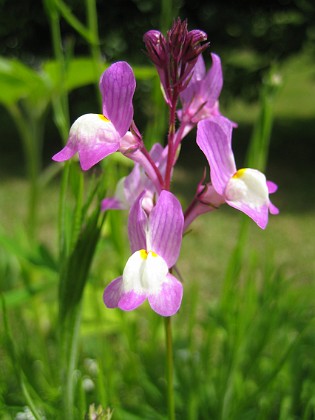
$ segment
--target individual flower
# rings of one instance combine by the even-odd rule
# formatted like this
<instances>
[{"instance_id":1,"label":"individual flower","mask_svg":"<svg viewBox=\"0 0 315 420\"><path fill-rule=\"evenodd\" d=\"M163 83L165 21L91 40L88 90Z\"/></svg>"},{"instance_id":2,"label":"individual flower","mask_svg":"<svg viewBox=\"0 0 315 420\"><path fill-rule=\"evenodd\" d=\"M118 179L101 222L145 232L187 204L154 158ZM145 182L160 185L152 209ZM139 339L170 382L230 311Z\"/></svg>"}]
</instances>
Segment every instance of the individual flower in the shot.
<instances>
[{"instance_id":1,"label":"individual flower","mask_svg":"<svg viewBox=\"0 0 315 420\"><path fill-rule=\"evenodd\" d=\"M223 76L222 72L221 61L218 55L211 53L212 64L207 73L204 61L202 55L199 56L188 84L185 90L180 95L182 108L176 112L184 128L182 136L186 136L192 128L194 128L199 121L209 118L214 118L221 115L219 108L219 98L223 84ZM237 128L237 124L233 122L233 126Z\"/></svg>"},{"instance_id":2,"label":"individual flower","mask_svg":"<svg viewBox=\"0 0 315 420\"><path fill-rule=\"evenodd\" d=\"M220 115L219 110L219 101L218 101L223 85L223 79L221 61L218 55L211 53L212 64L211 67L207 73L206 70L205 63L202 55L199 56L195 66L190 80L185 90L180 95L181 102L183 107L179 115L192 123L196 123L203 119L207 118L211 116Z\"/></svg>"},{"instance_id":3,"label":"individual flower","mask_svg":"<svg viewBox=\"0 0 315 420\"><path fill-rule=\"evenodd\" d=\"M118 308L128 311L135 309L147 299L152 309L162 316L173 316L178 310L181 303L183 291L182 284L170 273L169 269L174 266L178 258L182 239L184 219L180 203L172 193L163 190L158 198L156 204L149 214L143 209L143 194L138 198L130 210L128 226L128 231L132 255L128 260L124 269L123 275L112 281L106 288L103 296L105 305L110 308Z\"/></svg>"},{"instance_id":4,"label":"individual flower","mask_svg":"<svg viewBox=\"0 0 315 420\"><path fill-rule=\"evenodd\" d=\"M134 167L130 174L119 181L117 185L114 197L108 197L102 200L101 207L103 211L111 209L130 209L135 201L143 191L145 191L145 195L143 199L143 204L148 213L153 206L154 194L161 192L156 187L142 165L136 162ZM152 160L163 177L165 172L167 153L166 155L165 150L159 143L155 143L150 152L150 156Z\"/></svg>"},{"instance_id":5,"label":"individual flower","mask_svg":"<svg viewBox=\"0 0 315 420\"><path fill-rule=\"evenodd\" d=\"M83 115L76 120L71 127L67 144L62 150L53 156L53 160L60 162L69 159L78 153L81 166L83 170L87 170L109 155L119 150L121 143L127 144L136 149L137 147L137 141L129 131L133 118L133 106L132 102L136 84L134 74L128 63L124 62L118 62L113 64L102 74L99 85L102 96L103 107L102 114L87 114Z\"/></svg>"},{"instance_id":6,"label":"individual flower","mask_svg":"<svg viewBox=\"0 0 315 420\"><path fill-rule=\"evenodd\" d=\"M169 105L173 105L173 99L177 100L178 94L185 88L187 80L191 72L194 67L199 55L208 47L209 43L200 44L207 40L207 34L200 30L196 30L188 31L187 25L187 21L181 21L179 17L173 24L172 28L168 31L165 38L161 32L155 30L151 30L145 33L144 37L144 41L147 51L149 57L156 67L159 74L164 95L166 101Z\"/></svg>"},{"instance_id":7,"label":"individual flower","mask_svg":"<svg viewBox=\"0 0 315 420\"><path fill-rule=\"evenodd\" d=\"M229 120L221 116L214 119L207 119L199 122L197 128L197 144L206 156L210 166L211 183L216 193L229 205L241 211L246 214L255 221L260 228L264 229L268 222L268 211L272 214L278 214L279 210L272 204L269 198L269 193L275 192L277 188L276 184L266 180L265 175L258 170L247 168L237 170L231 145L233 125ZM203 201L207 198L204 194Z\"/></svg>"}]
</instances>

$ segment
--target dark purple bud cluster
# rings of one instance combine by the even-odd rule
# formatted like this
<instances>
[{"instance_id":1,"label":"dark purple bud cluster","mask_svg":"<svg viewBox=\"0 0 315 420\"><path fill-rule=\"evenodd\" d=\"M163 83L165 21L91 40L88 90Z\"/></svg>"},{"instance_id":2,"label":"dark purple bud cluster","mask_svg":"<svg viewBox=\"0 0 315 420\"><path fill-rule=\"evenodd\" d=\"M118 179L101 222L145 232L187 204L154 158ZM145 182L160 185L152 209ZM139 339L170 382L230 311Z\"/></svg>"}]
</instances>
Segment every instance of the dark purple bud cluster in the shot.
<instances>
[{"instance_id":1,"label":"dark purple bud cluster","mask_svg":"<svg viewBox=\"0 0 315 420\"><path fill-rule=\"evenodd\" d=\"M187 31L187 20L181 21L179 17L173 24L171 28L167 33L166 38L158 30L150 30L144 36L144 41L148 55L157 68L164 91L166 100L170 104L174 104L178 97L179 93L185 89L189 80L189 76L200 54L208 47L209 43L201 44L207 40L207 34L200 30Z\"/></svg>"}]
</instances>

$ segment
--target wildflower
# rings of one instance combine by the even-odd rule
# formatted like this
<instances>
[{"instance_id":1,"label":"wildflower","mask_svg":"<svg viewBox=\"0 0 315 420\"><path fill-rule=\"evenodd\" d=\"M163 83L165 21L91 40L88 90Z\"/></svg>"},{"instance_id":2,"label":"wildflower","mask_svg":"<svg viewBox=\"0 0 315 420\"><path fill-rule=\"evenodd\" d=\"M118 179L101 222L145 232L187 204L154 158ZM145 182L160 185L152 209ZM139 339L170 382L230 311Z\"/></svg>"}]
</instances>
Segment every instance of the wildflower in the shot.
<instances>
[{"instance_id":1,"label":"wildflower","mask_svg":"<svg viewBox=\"0 0 315 420\"><path fill-rule=\"evenodd\" d=\"M112 308L118 307L127 311L135 309L147 299L152 309L162 316L171 316L177 312L181 303L183 291L182 284L168 271L176 262L179 255L182 237L184 219L180 203L172 193L163 190L158 198L157 203L148 215L143 208L143 194L138 198L132 207L129 216L128 231L132 254L128 260L124 269L123 275L112 281L106 288L104 292L104 302L107 307Z\"/></svg>"},{"instance_id":2,"label":"wildflower","mask_svg":"<svg viewBox=\"0 0 315 420\"><path fill-rule=\"evenodd\" d=\"M118 181L114 197L108 197L102 200L101 208L104 211L111 209L130 209L135 201L144 190L145 194L143 198L143 206L147 212L150 212L153 206L154 195L160 192L160 188L156 188L156 186L148 176L143 166L136 162L134 167L130 174ZM162 146L158 143L153 145L150 153L150 157L162 175L164 175L166 164L166 160L167 156Z\"/></svg>"},{"instance_id":3,"label":"wildflower","mask_svg":"<svg viewBox=\"0 0 315 420\"><path fill-rule=\"evenodd\" d=\"M156 67L159 74L164 95L166 101L169 105L173 106L177 99L179 94L186 86L187 79L195 65L199 55L208 47L208 43L201 45L207 38L207 34L200 30L196 30L188 31L187 26L187 21L181 21L179 17L174 23L172 27L168 32L165 38L161 32L155 30L151 30L145 33L144 37L144 41L149 57Z\"/></svg>"},{"instance_id":4,"label":"wildflower","mask_svg":"<svg viewBox=\"0 0 315 420\"><path fill-rule=\"evenodd\" d=\"M135 78L132 70L128 63L124 62L117 62L110 66L102 75L100 81L100 89L102 94L103 108L103 114L86 114L79 117L73 124L70 130L68 142L62 150L53 156L53 160L60 162L69 159L78 153L81 166L83 170L87 170L107 156L119 150L122 145L129 144L129 148L137 148L137 140L129 131L133 118L133 106L132 101L136 84Z\"/></svg>"},{"instance_id":5,"label":"wildflower","mask_svg":"<svg viewBox=\"0 0 315 420\"><path fill-rule=\"evenodd\" d=\"M199 122L197 128L197 144L205 155L209 163L211 172L211 181L214 191L229 205L243 212L255 221L260 228L264 229L268 222L268 211L272 214L278 214L279 210L270 202L269 193L275 192L277 188L276 184L266 180L265 175L258 170L247 168L237 170L231 145L233 124L227 119L221 116L213 119L207 119ZM206 195L202 198L206 201Z\"/></svg>"},{"instance_id":6,"label":"wildflower","mask_svg":"<svg viewBox=\"0 0 315 420\"><path fill-rule=\"evenodd\" d=\"M180 97L183 108L178 113L180 119L195 124L201 120L213 116L220 115L219 108L219 101L218 101L223 85L223 78L220 57L213 53L211 55L212 61L212 65L207 73L202 55L199 56L188 84L185 90L181 92Z\"/></svg>"}]
</instances>

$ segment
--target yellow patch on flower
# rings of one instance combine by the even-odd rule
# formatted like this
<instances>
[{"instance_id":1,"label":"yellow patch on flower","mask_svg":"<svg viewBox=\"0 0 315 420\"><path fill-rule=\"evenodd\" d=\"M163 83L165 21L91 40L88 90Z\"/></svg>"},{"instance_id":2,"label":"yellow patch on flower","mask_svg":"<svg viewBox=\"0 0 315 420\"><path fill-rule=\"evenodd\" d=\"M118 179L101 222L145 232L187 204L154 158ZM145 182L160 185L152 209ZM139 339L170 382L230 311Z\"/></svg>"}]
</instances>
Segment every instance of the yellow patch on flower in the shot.
<instances>
[{"instance_id":1,"label":"yellow patch on flower","mask_svg":"<svg viewBox=\"0 0 315 420\"><path fill-rule=\"evenodd\" d=\"M149 252L143 249L141 249L140 251L139 249L140 257L145 261L150 253L152 257L156 257L158 256L155 252L151 251L149 251Z\"/></svg>"},{"instance_id":2,"label":"yellow patch on flower","mask_svg":"<svg viewBox=\"0 0 315 420\"><path fill-rule=\"evenodd\" d=\"M105 122L109 122L110 120L105 117L104 115L100 114L98 114L99 118Z\"/></svg>"},{"instance_id":3,"label":"yellow patch on flower","mask_svg":"<svg viewBox=\"0 0 315 420\"><path fill-rule=\"evenodd\" d=\"M239 178L243 177L245 172L246 172L247 169L245 168L241 169L239 169L233 176L233 178Z\"/></svg>"},{"instance_id":4,"label":"yellow patch on flower","mask_svg":"<svg viewBox=\"0 0 315 420\"><path fill-rule=\"evenodd\" d=\"M148 255L147 251L143 249L142 248L139 252L140 256L143 260L146 260L147 259L147 255Z\"/></svg>"}]
</instances>

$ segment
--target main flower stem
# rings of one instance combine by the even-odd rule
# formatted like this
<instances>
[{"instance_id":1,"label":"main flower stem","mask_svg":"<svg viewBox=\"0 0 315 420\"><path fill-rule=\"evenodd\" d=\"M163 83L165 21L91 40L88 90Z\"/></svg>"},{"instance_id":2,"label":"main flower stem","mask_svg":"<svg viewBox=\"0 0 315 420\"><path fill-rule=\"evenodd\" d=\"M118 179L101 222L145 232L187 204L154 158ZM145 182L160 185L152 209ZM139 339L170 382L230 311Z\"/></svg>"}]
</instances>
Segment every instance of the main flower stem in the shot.
<instances>
[{"instance_id":1,"label":"main flower stem","mask_svg":"<svg viewBox=\"0 0 315 420\"><path fill-rule=\"evenodd\" d=\"M166 373L167 385L168 407L168 420L175 420L175 411L174 390L174 380L173 376L174 372L173 359L173 353L172 334L171 321L171 317L166 317L164 320L165 331L166 347Z\"/></svg>"}]
</instances>

